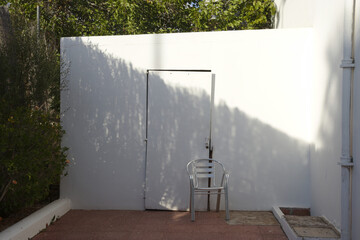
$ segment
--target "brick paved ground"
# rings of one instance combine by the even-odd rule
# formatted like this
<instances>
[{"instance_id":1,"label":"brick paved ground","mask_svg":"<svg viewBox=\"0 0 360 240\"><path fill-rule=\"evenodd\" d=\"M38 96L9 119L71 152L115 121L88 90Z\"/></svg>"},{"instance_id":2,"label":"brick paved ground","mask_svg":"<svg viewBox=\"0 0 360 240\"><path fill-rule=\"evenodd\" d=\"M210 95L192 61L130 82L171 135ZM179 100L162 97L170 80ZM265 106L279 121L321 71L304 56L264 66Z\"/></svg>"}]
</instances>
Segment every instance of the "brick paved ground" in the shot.
<instances>
[{"instance_id":1,"label":"brick paved ground","mask_svg":"<svg viewBox=\"0 0 360 240\"><path fill-rule=\"evenodd\" d=\"M160 240L175 240L179 239L183 240L192 239L210 240L214 239L219 240L224 239L231 240L235 239L242 240L288 240L279 224L273 225L230 225L226 223L223 213L211 212L196 212L196 221L191 223L189 212L151 211L131 211L109 210L71 210L60 219L32 239L35 240L65 240L69 239L80 240L84 239L89 240L101 239L102 240L119 239Z\"/></svg>"}]
</instances>

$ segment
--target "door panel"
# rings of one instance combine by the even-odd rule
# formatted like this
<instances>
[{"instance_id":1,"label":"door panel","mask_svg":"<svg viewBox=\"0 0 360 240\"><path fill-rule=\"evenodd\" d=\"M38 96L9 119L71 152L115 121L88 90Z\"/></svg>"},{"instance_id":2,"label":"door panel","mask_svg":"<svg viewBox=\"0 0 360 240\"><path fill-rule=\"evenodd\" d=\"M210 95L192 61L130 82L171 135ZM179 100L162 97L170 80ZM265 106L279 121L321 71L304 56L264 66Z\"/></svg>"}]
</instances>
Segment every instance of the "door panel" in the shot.
<instances>
[{"instance_id":1,"label":"door panel","mask_svg":"<svg viewBox=\"0 0 360 240\"><path fill-rule=\"evenodd\" d=\"M146 190L146 196L145 205L146 209L187 210L189 206L189 181L186 169L186 164L192 159L208 157L209 152L205 145L210 133L210 120L212 77L210 72L182 72L166 71L162 72L150 71L148 79L148 132L147 149ZM201 204L197 202L197 209L206 208L206 199Z\"/></svg>"}]
</instances>

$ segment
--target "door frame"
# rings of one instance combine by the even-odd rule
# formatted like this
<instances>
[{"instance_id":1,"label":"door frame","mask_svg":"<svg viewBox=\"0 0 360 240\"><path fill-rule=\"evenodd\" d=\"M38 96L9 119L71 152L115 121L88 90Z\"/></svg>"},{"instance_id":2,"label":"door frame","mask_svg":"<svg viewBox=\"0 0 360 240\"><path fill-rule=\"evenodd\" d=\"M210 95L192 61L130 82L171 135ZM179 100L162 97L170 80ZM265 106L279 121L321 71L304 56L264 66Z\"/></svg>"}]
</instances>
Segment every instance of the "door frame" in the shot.
<instances>
[{"instance_id":1,"label":"door frame","mask_svg":"<svg viewBox=\"0 0 360 240\"><path fill-rule=\"evenodd\" d=\"M146 120L145 129L145 140L144 138L145 146L145 159L144 163L145 165L144 169L143 190L143 200L144 210L146 210L146 198L147 180L146 182L147 174L147 169L148 161L147 157L148 149L148 129L149 111L148 100L149 94L148 89L149 91L149 73L152 72L196 72L211 73L212 71L208 69L147 69L146 74L146 105L145 122ZM210 129L208 143L207 147L209 150L209 158L212 158L213 148L212 141L212 126L213 110L214 104L215 82L215 75L213 72L211 75L211 95L210 118ZM209 205L209 197L208 199L208 207Z\"/></svg>"}]
</instances>

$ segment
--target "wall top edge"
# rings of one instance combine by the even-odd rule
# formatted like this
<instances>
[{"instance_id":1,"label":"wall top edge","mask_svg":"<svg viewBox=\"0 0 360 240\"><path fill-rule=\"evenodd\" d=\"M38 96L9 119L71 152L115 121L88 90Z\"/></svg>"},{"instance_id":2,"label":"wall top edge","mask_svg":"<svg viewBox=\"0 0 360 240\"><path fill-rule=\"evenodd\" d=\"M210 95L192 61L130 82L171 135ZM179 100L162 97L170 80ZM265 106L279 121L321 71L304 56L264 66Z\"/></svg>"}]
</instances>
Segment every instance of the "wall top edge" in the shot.
<instances>
[{"instance_id":1,"label":"wall top edge","mask_svg":"<svg viewBox=\"0 0 360 240\"><path fill-rule=\"evenodd\" d=\"M82 40L89 39L87 40L102 38L112 39L113 38L127 38L131 39L136 38L149 38L154 36L168 38L173 38L171 37L177 38L180 36L196 36L205 35L212 36L227 35L262 34L267 32L271 33L276 32L308 32L314 29L311 27L305 27L303 28L291 28L271 29L267 29L245 30L240 30L222 31L200 32L192 32L170 33L160 33L146 34L124 35L111 35L93 36L89 36L67 37L61 37L61 41L67 40L71 40L82 39Z\"/></svg>"}]
</instances>

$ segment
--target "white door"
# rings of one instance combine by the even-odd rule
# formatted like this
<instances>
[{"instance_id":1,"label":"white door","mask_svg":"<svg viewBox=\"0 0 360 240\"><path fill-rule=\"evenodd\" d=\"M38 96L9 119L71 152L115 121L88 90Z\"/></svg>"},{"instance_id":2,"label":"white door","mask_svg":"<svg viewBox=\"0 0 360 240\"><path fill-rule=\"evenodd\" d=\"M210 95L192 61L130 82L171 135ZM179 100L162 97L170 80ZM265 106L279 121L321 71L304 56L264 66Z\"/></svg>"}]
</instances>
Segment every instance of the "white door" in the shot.
<instances>
[{"instance_id":1,"label":"white door","mask_svg":"<svg viewBox=\"0 0 360 240\"><path fill-rule=\"evenodd\" d=\"M210 149L206 148L207 142L211 136L211 120L212 96L214 92L214 75L208 72L166 71L149 71L148 80L148 114L147 137L146 182L145 209L151 209L174 210L187 210L189 207L189 181L186 169L186 164L191 160L198 158L208 158ZM206 199L197 205L197 209L201 209L206 208Z\"/></svg>"}]
</instances>

